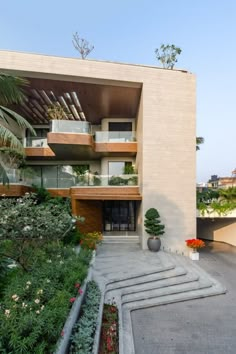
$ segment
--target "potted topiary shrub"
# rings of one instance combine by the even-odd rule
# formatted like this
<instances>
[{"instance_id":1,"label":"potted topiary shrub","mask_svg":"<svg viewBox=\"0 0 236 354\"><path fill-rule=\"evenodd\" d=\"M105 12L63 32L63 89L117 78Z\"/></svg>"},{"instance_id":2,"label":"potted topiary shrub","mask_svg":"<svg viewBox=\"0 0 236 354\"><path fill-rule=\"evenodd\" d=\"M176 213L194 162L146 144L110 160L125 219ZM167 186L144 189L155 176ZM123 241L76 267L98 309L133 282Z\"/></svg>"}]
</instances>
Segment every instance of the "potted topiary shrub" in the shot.
<instances>
[{"instance_id":1,"label":"potted topiary shrub","mask_svg":"<svg viewBox=\"0 0 236 354\"><path fill-rule=\"evenodd\" d=\"M149 208L145 214L145 219L144 223L145 229L146 232L151 235L148 239L147 244L150 251L156 252L160 250L161 242L161 241L159 237L165 233L165 227L162 223L161 225L160 216L158 212L155 208Z\"/></svg>"}]
</instances>

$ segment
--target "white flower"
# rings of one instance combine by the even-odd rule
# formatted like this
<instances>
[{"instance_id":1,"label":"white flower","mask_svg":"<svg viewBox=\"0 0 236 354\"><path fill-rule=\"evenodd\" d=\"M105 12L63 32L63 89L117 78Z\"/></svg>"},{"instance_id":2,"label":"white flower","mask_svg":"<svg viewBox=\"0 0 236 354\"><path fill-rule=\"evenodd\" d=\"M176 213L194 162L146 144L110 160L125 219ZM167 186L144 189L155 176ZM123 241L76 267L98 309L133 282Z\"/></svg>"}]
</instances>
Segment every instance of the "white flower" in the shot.
<instances>
[{"instance_id":1,"label":"white flower","mask_svg":"<svg viewBox=\"0 0 236 354\"><path fill-rule=\"evenodd\" d=\"M40 314L40 311L38 310L34 311L37 313L35 314Z\"/></svg>"},{"instance_id":2,"label":"white flower","mask_svg":"<svg viewBox=\"0 0 236 354\"><path fill-rule=\"evenodd\" d=\"M45 306L43 304L41 307L41 310L43 310Z\"/></svg>"},{"instance_id":3,"label":"white flower","mask_svg":"<svg viewBox=\"0 0 236 354\"><path fill-rule=\"evenodd\" d=\"M25 290L29 289L29 285L26 285L25 289L27 289Z\"/></svg>"},{"instance_id":4,"label":"white flower","mask_svg":"<svg viewBox=\"0 0 236 354\"><path fill-rule=\"evenodd\" d=\"M58 263L63 264L64 264L64 262L62 260Z\"/></svg>"},{"instance_id":5,"label":"white flower","mask_svg":"<svg viewBox=\"0 0 236 354\"><path fill-rule=\"evenodd\" d=\"M32 284L31 281L27 281L26 283L27 285L31 285Z\"/></svg>"},{"instance_id":6,"label":"white flower","mask_svg":"<svg viewBox=\"0 0 236 354\"><path fill-rule=\"evenodd\" d=\"M43 289L39 289L37 292L37 294L43 294Z\"/></svg>"},{"instance_id":7,"label":"white flower","mask_svg":"<svg viewBox=\"0 0 236 354\"><path fill-rule=\"evenodd\" d=\"M60 258L62 256L59 254L58 253L57 258Z\"/></svg>"},{"instance_id":8,"label":"white flower","mask_svg":"<svg viewBox=\"0 0 236 354\"><path fill-rule=\"evenodd\" d=\"M23 308L26 308L28 305L27 304L23 302L22 305Z\"/></svg>"},{"instance_id":9,"label":"white flower","mask_svg":"<svg viewBox=\"0 0 236 354\"><path fill-rule=\"evenodd\" d=\"M49 259L48 258L47 263L52 263L51 259Z\"/></svg>"},{"instance_id":10,"label":"white flower","mask_svg":"<svg viewBox=\"0 0 236 354\"><path fill-rule=\"evenodd\" d=\"M19 296L17 294L13 294L15 295L12 295L12 299L15 301L18 301L19 300Z\"/></svg>"},{"instance_id":11,"label":"white flower","mask_svg":"<svg viewBox=\"0 0 236 354\"><path fill-rule=\"evenodd\" d=\"M48 279L45 281L48 283L52 282Z\"/></svg>"},{"instance_id":12,"label":"white flower","mask_svg":"<svg viewBox=\"0 0 236 354\"><path fill-rule=\"evenodd\" d=\"M23 230L24 231L30 231L31 229L32 228L28 225L24 227Z\"/></svg>"},{"instance_id":13,"label":"white flower","mask_svg":"<svg viewBox=\"0 0 236 354\"><path fill-rule=\"evenodd\" d=\"M5 316L8 317L10 316L10 311L11 310L7 309L5 311Z\"/></svg>"},{"instance_id":14,"label":"white flower","mask_svg":"<svg viewBox=\"0 0 236 354\"><path fill-rule=\"evenodd\" d=\"M40 300L41 299L36 299L33 301L37 304L39 304Z\"/></svg>"},{"instance_id":15,"label":"white flower","mask_svg":"<svg viewBox=\"0 0 236 354\"><path fill-rule=\"evenodd\" d=\"M76 221L76 219L72 218L71 221L73 223L77 222Z\"/></svg>"}]
</instances>

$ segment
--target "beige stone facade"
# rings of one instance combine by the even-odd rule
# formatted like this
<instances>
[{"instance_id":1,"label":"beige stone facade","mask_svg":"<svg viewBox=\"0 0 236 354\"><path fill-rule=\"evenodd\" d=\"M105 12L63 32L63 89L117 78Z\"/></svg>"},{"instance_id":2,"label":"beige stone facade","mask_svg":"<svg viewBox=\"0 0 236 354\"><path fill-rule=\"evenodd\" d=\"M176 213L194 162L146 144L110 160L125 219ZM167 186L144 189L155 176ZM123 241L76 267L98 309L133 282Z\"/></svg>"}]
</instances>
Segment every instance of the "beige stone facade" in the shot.
<instances>
[{"instance_id":1,"label":"beige stone facade","mask_svg":"<svg viewBox=\"0 0 236 354\"><path fill-rule=\"evenodd\" d=\"M166 227L166 232L161 241L165 249L182 252L185 250L185 239L196 237L195 169L195 143L196 89L195 76L188 72L180 70L170 70L146 66L56 57L23 53L0 51L0 71L4 71L30 78L42 80L56 80L64 82L82 83L98 85L105 85L116 88L120 87L121 95L123 88L133 88L140 91L137 113L135 117L123 116L134 122L133 126L136 130L137 152L134 156L127 155L127 160L134 160L139 177L139 188L142 200L137 206L137 226L136 230L140 237L141 248L146 248L147 237L143 225L145 211L151 207L157 208ZM102 157L100 170L106 171L105 163L110 154ZM103 116L103 125L107 125L108 116ZM104 100L106 106L106 98L101 96L101 100ZM114 105L120 106L114 99ZM118 117L122 122L122 117ZM120 158L116 155L116 160Z\"/></svg>"}]
</instances>

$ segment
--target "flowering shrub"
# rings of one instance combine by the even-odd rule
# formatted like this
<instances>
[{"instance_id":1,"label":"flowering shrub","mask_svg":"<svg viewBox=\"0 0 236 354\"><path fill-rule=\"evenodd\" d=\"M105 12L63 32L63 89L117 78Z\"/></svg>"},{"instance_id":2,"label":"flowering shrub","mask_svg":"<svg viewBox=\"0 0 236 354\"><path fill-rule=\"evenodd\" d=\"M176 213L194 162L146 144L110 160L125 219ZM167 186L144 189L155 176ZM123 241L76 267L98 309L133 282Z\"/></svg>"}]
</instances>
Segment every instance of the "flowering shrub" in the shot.
<instances>
[{"instance_id":1,"label":"flowering shrub","mask_svg":"<svg viewBox=\"0 0 236 354\"><path fill-rule=\"evenodd\" d=\"M80 244L82 248L91 249L96 249L96 246L102 242L103 237L102 233L98 232L91 232L80 236Z\"/></svg>"},{"instance_id":2,"label":"flowering shrub","mask_svg":"<svg viewBox=\"0 0 236 354\"><path fill-rule=\"evenodd\" d=\"M9 258L11 258L21 265L23 269L28 270L34 261L34 250L41 249L50 241L57 240L62 240L65 236L74 226L76 219L71 216L68 210L68 207L60 201L58 203L56 200L43 204L37 204L38 202L33 194L26 194L23 198L13 199L6 198L0 199L0 243L2 254Z\"/></svg>"},{"instance_id":3,"label":"flowering shrub","mask_svg":"<svg viewBox=\"0 0 236 354\"><path fill-rule=\"evenodd\" d=\"M205 245L204 241L197 239L189 239L185 241L187 246L188 247L196 250L197 249L205 247Z\"/></svg>"},{"instance_id":4,"label":"flowering shrub","mask_svg":"<svg viewBox=\"0 0 236 354\"><path fill-rule=\"evenodd\" d=\"M77 323L74 328L71 343L70 354L87 354L92 353L92 349L94 340L94 336L96 328L97 320L101 296L100 290L98 286L94 281L90 281L87 286L86 296L85 303L82 307L81 315Z\"/></svg>"},{"instance_id":5,"label":"flowering shrub","mask_svg":"<svg viewBox=\"0 0 236 354\"><path fill-rule=\"evenodd\" d=\"M101 337L100 346L100 352L104 354L110 354L108 353L119 354L118 341L119 336L118 331L118 310L115 304L104 304L103 316L102 321Z\"/></svg>"},{"instance_id":6,"label":"flowering shrub","mask_svg":"<svg viewBox=\"0 0 236 354\"><path fill-rule=\"evenodd\" d=\"M79 256L69 247L64 247L54 244L48 246L47 252L43 253L40 249L37 263L33 264L30 272L25 272L19 268L9 284L5 288L4 294L2 298L0 312L0 352L7 353L51 353L55 350L55 345L60 335L69 310L76 296L80 294L80 285L86 277L89 262L91 258L91 252L86 250L81 250Z\"/></svg>"}]
</instances>

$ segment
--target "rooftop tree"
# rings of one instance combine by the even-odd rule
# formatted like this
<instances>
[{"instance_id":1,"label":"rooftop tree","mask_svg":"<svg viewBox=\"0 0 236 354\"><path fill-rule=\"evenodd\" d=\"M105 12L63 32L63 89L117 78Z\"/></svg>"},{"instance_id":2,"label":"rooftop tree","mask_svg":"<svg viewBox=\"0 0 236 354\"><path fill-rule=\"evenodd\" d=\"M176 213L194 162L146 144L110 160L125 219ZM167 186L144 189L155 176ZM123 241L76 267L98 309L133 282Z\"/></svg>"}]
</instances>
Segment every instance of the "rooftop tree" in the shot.
<instances>
[{"instance_id":1,"label":"rooftop tree","mask_svg":"<svg viewBox=\"0 0 236 354\"><path fill-rule=\"evenodd\" d=\"M181 54L182 50L182 49L178 47L173 44L169 44L165 45L163 43L160 47L155 50L156 57L159 62L163 65L163 68L169 69L173 69L178 60L177 61L177 56Z\"/></svg>"}]
</instances>

